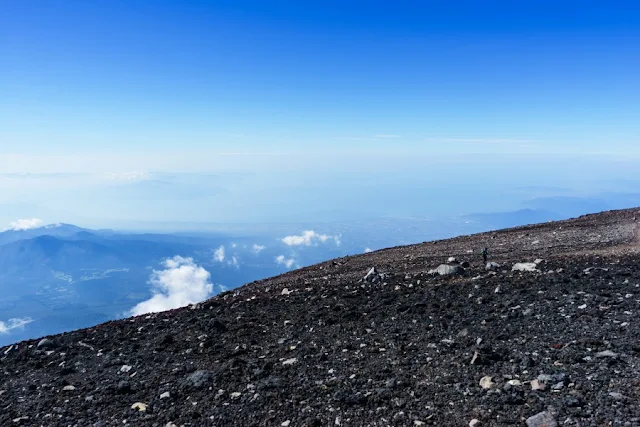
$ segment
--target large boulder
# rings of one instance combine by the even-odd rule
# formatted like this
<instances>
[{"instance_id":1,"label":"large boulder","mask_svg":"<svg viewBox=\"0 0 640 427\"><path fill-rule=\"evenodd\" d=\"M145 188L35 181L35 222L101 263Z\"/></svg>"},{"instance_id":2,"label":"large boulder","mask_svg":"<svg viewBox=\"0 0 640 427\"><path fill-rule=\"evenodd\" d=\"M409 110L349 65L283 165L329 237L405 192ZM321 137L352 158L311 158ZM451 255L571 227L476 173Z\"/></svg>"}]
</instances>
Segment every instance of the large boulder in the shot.
<instances>
[{"instance_id":1,"label":"large boulder","mask_svg":"<svg viewBox=\"0 0 640 427\"><path fill-rule=\"evenodd\" d=\"M535 263L528 262L524 262L522 263L517 263L512 267L512 271L533 272L539 271L537 269L537 264Z\"/></svg>"},{"instance_id":2,"label":"large boulder","mask_svg":"<svg viewBox=\"0 0 640 427\"><path fill-rule=\"evenodd\" d=\"M385 277L385 275L378 272L376 268L372 267L365 276L364 275L363 281L371 283L378 283L383 281Z\"/></svg>"},{"instance_id":3,"label":"large boulder","mask_svg":"<svg viewBox=\"0 0 640 427\"><path fill-rule=\"evenodd\" d=\"M463 274L465 270L459 265L452 265L442 264L436 268L429 271L428 274L433 275L447 276L448 275L459 275Z\"/></svg>"}]
</instances>

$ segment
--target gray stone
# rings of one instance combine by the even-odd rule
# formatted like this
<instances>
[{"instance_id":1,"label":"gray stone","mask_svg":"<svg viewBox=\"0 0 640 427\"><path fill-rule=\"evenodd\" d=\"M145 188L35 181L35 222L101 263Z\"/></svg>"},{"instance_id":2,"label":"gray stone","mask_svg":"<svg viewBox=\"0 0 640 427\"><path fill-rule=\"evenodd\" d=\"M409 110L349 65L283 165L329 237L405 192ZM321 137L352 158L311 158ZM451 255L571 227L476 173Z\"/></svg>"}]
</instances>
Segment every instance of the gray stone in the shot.
<instances>
[{"instance_id":1,"label":"gray stone","mask_svg":"<svg viewBox=\"0 0 640 427\"><path fill-rule=\"evenodd\" d=\"M46 338L43 339L38 342L37 346L37 350L49 350L57 347L57 345L53 340Z\"/></svg>"},{"instance_id":2,"label":"gray stone","mask_svg":"<svg viewBox=\"0 0 640 427\"><path fill-rule=\"evenodd\" d=\"M551 413L545 411L528 418L526 421L527 427L557 427L558 425L555 419Z\"/></svg>"},{"instance_id":3,"label":"gray stone","mask_svg":"<svg viewBox=\"0 0 640 427\"><path fill-rule=\"evenodd\" d=\"M598 358L614 358L618 356L617 354L609 350L605 350L597 353L594 355Z\"/></svg>"},{"instance_id":4,"label":"gray stone","mask_svg":"<svg viewBox=\"0 0 640 427\"><path fill-rule=\"evenodd\" d=\"M185 380L185 385L196 388L202 388L212 384L214 380L214 375L212 372L204 370L198 370L188 375Z\"/></svg>"},{"instance_id":5,"label":"gray stone","mask_svg":"<svg viewBox=\"0 0 640 427\"><path fill-rule=\"evenodd\" d=\"M626 395L625 397L622 393L616 392L610 392L609 395L612 399L619 401L622 401L626 399Z\"/></svg>"},{"instance_id":6,"label":"gray stone","mask_svg":"<svg viewBox=\"0 0 640 427\"><path fill-rule=\"evenodd\" d=\"M498 270L502 267L501 264L494 262L488 262L485 267L486 270L489 271L494 271Z\"/></svg>"}]
</instances>

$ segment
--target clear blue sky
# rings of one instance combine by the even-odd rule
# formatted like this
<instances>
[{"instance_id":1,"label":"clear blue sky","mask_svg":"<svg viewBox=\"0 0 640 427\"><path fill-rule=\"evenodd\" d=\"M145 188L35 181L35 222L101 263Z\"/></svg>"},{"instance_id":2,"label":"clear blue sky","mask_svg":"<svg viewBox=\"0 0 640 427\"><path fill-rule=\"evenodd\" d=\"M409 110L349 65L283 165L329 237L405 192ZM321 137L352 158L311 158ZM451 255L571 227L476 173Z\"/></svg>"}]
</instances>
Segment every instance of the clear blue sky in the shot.
<instances>
[{"instance_id":1,"label":"clear blue sky","mask_svg":"<svg viewBox=\"0 0 640 427\"><path fill-rule=\"evenodd\" d=\"M133 171L160 173L288 173L287 182L316 183L327 170L351 182L359 179L348 172L371 164L397 174L406 171L405 184L426 168L441 173L456 170L456 182L472 178L464 174L491 174L499 164L511 164L503 173L519 173L518 161L536 172L532 157L549 166L555 184L578 179L567 170L584 172L584 168L553 165L558 155L591 165L609 161L600 173L620 172L619 163L640 160L640 2L585 1L320 1L28 1L10 0L3 3L0 24L0 168L9 173L125 173ZM49 204L50 200L14 179L1 202ZM486 160L489 170L469 163Z\"/></svg>"}]
</instances>

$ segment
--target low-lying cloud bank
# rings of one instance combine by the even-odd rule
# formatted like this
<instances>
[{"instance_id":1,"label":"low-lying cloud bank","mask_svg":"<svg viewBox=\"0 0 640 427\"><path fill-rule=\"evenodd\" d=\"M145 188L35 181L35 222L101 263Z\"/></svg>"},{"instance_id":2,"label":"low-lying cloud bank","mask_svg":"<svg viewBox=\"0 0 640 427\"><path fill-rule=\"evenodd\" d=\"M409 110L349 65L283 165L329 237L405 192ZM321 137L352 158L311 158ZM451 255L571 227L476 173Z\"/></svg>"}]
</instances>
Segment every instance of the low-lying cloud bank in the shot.
<instances>
[{"instance_id":1,"label":"low-lying cloud bank","mask_svg":"<svg viewBox=\"0 0 640 427\"><path fill-rule=\"evenodd\" d=\"M30 317L26 317L24 318L12 318L5 322L0 320L0 334L6 334L10 332L15 329L22 329L26 325L34 321Z\"/></svg>"},{"instance_id":2,"label":"low-lying cloud bank","mask_svg":"<svg viewBox=\"0 0 640 427\"><path fill-rule=\"evenodd\" d=\"M281 239L284 244L290 246L310 246L315 245L319 243L325 243L330 240L333 240L338 247L341 243L339 235L333 235L321 234L317 233L313 230L304 230L301 235L293 235L287 236Z\"/></svg>"},{"instance_id":3,"label":"low-lying cloud bank","mask_svg":"<svg viewBox=\"0 0 640 427\"><path fill-rule=\"evenodd\" d=\"M174 309L205 300L213 294L214 286L210 281L211 274L202 267L194 263L193 259L178 256L165 260L164 264L165 270L153 270L149 282L152 286L154 295L149 299L138 304L131 310L130 315L138 315Z\"/></svg>"},{"instance_id":4,"label":"low-lying cloud bank","mask_svg":"<svg viewBox=\"0 0 640 427\"><path fill-rule=\"evenodd\" d=\"M32 229L41 227L45 224L43 221L37 218L26 218L24 219L19 219L10 223L10 229L15 231L19 231Z\"/></svg>"}]
</instances>

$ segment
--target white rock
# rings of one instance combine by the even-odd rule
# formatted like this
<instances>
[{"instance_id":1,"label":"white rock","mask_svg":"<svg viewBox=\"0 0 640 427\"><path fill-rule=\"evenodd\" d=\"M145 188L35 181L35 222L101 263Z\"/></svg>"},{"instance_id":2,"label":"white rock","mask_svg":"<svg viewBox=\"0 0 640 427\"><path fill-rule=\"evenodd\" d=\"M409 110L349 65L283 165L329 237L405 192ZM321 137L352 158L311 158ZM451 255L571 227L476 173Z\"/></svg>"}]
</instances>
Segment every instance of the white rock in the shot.
<instances>
[{"instance_id":1,"label":"white rock","mask_svg":"<svg viewBox=\"0 0 640 427\"><path fill-rule=\"evenodd\" d=\"M496 385L494 384L496 383L492 382L492 377L490 376L486 376L482 378L481 379L479 383L480 387L484 389L490 389Z\"/></svg>"},{"instance_id":2,"label":"white rock","mask_svg":"<svg viewBox=\"0 0 640 427\"><path fill-rule=\"evenodd\" d=\"M128 365L124 365L120 368L120 372L127 373L131 371L132 367L133 366Z\"/></svg>"},{"instance_id":3,"label":"white rock","mask_svg":"<svg viewBox=\"0 0 640 427\"><path fill-rule=\"evenodd\" d=\"M520 386L522 385L521 381L517 380L510 380L506 383L512 386Z\"/></svg>"},{"instance_id":4,"label":"white rock","mask_svg":"<svg viewBox=\"0 0 640 427\"><path fill-rule=\"evenodd\" d=\"M239 392L233 392L235 393L231 393L231 395L230 395L232 399L236 399L240 397L243 394Z\"/></svg>"},{"instance_id":5,"label":"white rock","mask_svg":"<svg viewBox=\"0 0 640 427\"><path fill-rule=\"evenodd\" d=\"M453 257L449 257L447 260L448 263L453 263L457 262L457 259L456 258L452 256Z\"/></svg>"},{"instance_id":6,"label":"white rock","mask_svg":"<svg viewBox=\"0 0 640 427\"><path fill-rule=\"evenodd\" d=\"M480 423L481 422L477 419L472 419L469 423L469 427L475 427L479 425Z\"/></svg>"},{"instance_id":7,"label":"white rock","mask_svg":"<svg viewBox=\"0 0 640 427\"><path fill-rule=\"evenodd\" d=\"M546 385L537 379L535 379L530 382L531 388L533 390L544 390L546 389Z\"/></svg>"},{"instance_id":8,"label":"white rock","mask_svg":"<svg viewBox=\"0 0 640 427\"><path fill-rule=\"evenodd\" d=\"M511 271L536 272L537 270L537 264L533 263L517 263L513 266Z\"/></svg>"},{"instance_id":9,"label":"white rock","mask_svg":"<svg viewBox=\"0 0 640 427\"><path fill-rule=\"evenodd\" d=\"M281 295L289 295L291 292L287 289L289 288L285 288L281 291Z\"/></svg>"},{"instance_id":10,"label":"white rock","mask_svg":"<svg viewBox=\"0 0 640 427\"><path fill-rule=\"evenodd\" d=\"M141 412L145 412L147 409L147 404L140 402L135 402L131 407L131 409L136 409Z\"/></svg>"},{"instance_id":11,"label":"white rock","mask_svg":"<svg viewBox=\"0 0 640 427\"><path fill-rule=\"evenodd\" d=\"M170 392L166 391L168 392L165 392L160 395L160 399L163 399L170 398Z\"/></svg>"},{"instance_id":12,"label":"white rock","mask_svg":"<svg viewBox=\"0 0 640 427\"><path fill-rule=\"evenodd\" d=\"M287 366L293 365L297 363L298 361L298 359L296 358L291 358L282 362L282 365Z\"/></svg>"},{"instance_id":13,"label":"white rock","mask_svg":"<svg viewBox=\"0 0 640 427\"><path fill-rule=\"evenodd\" d=\"M534 259L534 264L538 265L539 264L543 262L543 259L536 259L535 261Z\"/></svg>"},{"instance_id":14,"label":"white rock","mask_svg":"<svg viewBox=\"0 0 640 427\"><path fill-rule=\"evenodd\" d=\"M64 387L63 386L63 391L72 391L76 389L73 385L68 385Z\"/></svg>"},{"instance_id":15,"label":"white rock","mask_svg":"<svg viewBox=\"0 0 640 427\"><path fill-rule=\"evenodd\" d=\"M441 264L441 265L434 269L430 270L427 274L434 275L439 275L443 276L448 275L455 275L464 273L464 269L458 265L453 266L445 264Z\"/></svg>"},{"instance_id":16,"label":"white rock","mask_svg":"<svg viewBox=\"0 0 640 427\"><path fill-rule=\"evenodd\" d=\"M289 420L287 420L283 422L282 421L281 426L284 427L288 427L291 423L291 421Z\"/></svg>"}]
</instances>

